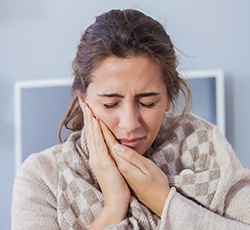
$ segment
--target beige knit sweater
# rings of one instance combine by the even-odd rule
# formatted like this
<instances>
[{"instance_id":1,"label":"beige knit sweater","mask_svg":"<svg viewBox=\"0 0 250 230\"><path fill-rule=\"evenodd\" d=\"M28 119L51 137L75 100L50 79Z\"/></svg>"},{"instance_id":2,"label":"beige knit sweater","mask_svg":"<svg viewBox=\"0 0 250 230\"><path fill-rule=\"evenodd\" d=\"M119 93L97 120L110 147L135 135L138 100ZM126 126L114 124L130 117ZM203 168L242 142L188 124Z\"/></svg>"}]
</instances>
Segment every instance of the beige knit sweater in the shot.
<instances>
[{"instance_id":1,"label":"beige knit sweater","mask_svg":"<svg viewBox=\"0 0 250 230\"><path fill-rule=\"evenodd\" d=\"M189 115L169 133L169 126L173 119L173 114L167 113L161 129L153 145L147 152L145 156L149 158L159 166L168 176L171 188L170 193L166 201L161 218L155 215L135 197L131 198L127 215L125 219L117 225L105 229L113 229L153 229L186 230L203 229L210 230L250 229L250 171L242 167L229 144L216 127L193 115ZM88 163L88 153L83 132L74 132L65 143L55 146L40 153L32 154L21 166L18 171L14 182L12 212L12 230L18 230L60 229L64 230L73 229L78 230L88 228L102 208L103 202L103 196Z\"/></svg>"}]
</instances>

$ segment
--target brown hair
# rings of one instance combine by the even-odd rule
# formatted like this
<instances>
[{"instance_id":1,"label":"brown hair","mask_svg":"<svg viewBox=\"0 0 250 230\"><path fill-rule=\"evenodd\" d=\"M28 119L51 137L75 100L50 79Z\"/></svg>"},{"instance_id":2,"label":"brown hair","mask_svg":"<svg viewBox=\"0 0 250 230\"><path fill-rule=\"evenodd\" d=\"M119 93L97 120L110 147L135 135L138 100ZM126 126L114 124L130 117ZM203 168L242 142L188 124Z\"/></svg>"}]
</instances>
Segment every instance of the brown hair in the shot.
<instances>
[{"instance_id":1,"label":"brown hair","mask_svg":"<svg viewBox=\"0 0 250 230\"><path fill-rule=\"evenodd\" d=\"M146 56L152 59L161 67L163 79L166 85L168 96L172 103L172 108L174 108L177 100L182 93L184 101L182 115L189 109L191 102L191 92L185 80L180 77L176 69L178 64L174 46L169 36L162 25L157 21L137 10L130 9L126 10L112 10L97 17L94 23L87 28L81 38L77 51L75 59L73 61L72 66L75 78L72 87L74 93L79 90L85 95L88 85L91 83L93 70L106 58L112 56L122 58L127 58L133 56ZM83 117L82 112L78 103L77 95L75 94L74 98L64 119L59 129L59 136L60 142L63 126L72 131L82 130L83 126Z\"/></svg>"}]
</instances>

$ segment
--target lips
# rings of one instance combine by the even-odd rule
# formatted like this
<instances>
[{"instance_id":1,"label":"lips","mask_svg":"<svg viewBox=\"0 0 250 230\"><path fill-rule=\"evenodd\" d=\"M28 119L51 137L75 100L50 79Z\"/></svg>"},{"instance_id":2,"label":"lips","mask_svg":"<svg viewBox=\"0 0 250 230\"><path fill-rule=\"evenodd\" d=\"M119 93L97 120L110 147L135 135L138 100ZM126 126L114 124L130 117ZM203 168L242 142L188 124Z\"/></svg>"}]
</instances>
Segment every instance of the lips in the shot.
<instances>
[{"instance_id":1,"label":"lips","mask_svg":"<svg viewBox=\"0 0 250 230\"><path fill-rule=\"evenodd\" d=\"M123 145L134 149L135 148L139 146L144 138L135 138L131 139L119 139L119 142Z\"/></svg>"}]
</instances>

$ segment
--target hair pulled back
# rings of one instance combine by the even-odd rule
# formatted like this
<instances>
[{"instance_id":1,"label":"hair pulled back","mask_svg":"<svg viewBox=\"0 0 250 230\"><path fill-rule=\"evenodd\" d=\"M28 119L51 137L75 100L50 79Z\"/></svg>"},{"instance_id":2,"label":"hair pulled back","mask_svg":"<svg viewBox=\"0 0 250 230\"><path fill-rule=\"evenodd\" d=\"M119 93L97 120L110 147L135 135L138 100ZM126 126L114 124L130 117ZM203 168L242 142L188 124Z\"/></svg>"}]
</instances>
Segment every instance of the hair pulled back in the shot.
<instances>
[{"instance_id":1,"label":"hair pulled back","mask_svg":"<svg viewBox=\"0 0 250 230\"><path fill-rule=\"evenodd\" d=\"M111 56L120 58L124 58L140 56L145 56L150 58L161 67L163 79L166 85L168 96L172 103L172 107L175 107L176 102L180 94L184 95L185 104L182 113L183 114L188 110L191 102L191 95L190 90L184 79L181 78L176 70L178 63L173 43L162 25L157 21L137 10L129 9L125 10L112 10L98 16L93 24L88 27L82 35L77 51L76 56L72 64L73 72L75 77L72 88L74 93L79 90L85 95L89 84L91 83L93 70L106 58ZM78 103L77 95L75 94L74 98L64 119L59 129L59 138L61 142L61 133L64 126L71 131L81 130L83 127L83 117L82 112Z\"/></svg>"}]
</instances>

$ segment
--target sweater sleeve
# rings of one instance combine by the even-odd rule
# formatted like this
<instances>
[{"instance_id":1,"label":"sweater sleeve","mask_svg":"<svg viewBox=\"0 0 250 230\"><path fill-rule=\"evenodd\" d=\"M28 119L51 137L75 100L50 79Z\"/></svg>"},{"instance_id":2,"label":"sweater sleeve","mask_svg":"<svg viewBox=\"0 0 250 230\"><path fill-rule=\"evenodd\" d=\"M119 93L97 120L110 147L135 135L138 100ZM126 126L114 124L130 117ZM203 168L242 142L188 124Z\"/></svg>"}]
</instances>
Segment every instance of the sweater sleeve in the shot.
<instances>
[{"instance_id":1,"label":"sweater sleeve","mask_svg":"<svg viewBox=\"0 0 250 230\"><path fill-rule=\"evenodd\" d=\"M59 229L57 222L56 199L57 170L54 155L50 150L45 150L47 151L37 154L30 155L26 161L19 167L14 182L12 204L12 221L11 225L13 230L55 229Z\"/></svg>"},{"instance_id":2,"label":"sweater sleeve","mask_svg":"<svg viewBox=\"0 0 250 230\"><path fill-rule=\"evenodd\" d=\"M178 229L195 229L199 230L203 229L210 230L229 230L233 229L244 230L250 229L250 171L247 169L242 167L233 150L230 145L216 127L213 134L213 141L216 153L216 157L221 169L221 177L212 205L216 212L210 211L209 209L205 208L184 196L178 192L172 186L170 194L166 201L161 219L160 229L167 229L171 230Z\"/></svg>"},{"instance_id":3,"label":"sweater sleeve","mask_svg":"<svg viewBox=\"0 0 250 230\"><path fill-rule=\"evenodd\" d=\"M180 194L181 193L176 192L175 188L172 188L169 198L168 198L163 211L161 220L160 229L162 230L166 229L171 230L183 229L210 230L236 230L234 229L241 230L250 230L250 225L219 215L199 205L185 197Z\"/></svg>"}]
</instances>

